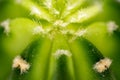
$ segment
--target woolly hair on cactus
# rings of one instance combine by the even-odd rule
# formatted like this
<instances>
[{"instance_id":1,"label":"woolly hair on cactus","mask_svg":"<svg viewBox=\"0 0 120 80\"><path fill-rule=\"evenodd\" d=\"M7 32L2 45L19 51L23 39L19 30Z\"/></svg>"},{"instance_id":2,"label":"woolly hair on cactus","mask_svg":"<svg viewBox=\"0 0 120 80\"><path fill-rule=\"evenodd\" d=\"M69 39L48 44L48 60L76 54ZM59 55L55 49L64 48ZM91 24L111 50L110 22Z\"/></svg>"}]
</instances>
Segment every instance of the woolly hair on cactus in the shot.
<instances>
[{"instance_id":1,"label":"woolly hair on cactus","mask_svg":"<svg viewBox=\"0 0 120 80\"><path fill-rule=\"evenodd\" d=\"M114 49L116 43L114 39L114 32L118 30L117 24L113 21L108 22L96 21L97 16L103 11L102 7L103 1L97 0L90 0L92 1L86 0L15 0L15 4L21 6L29 12L29 17L18 17L14 19L8 19L0 23L0 53L2 57L0 60L4 61L2 65L9 65L5 66L0 65L0 80L116 80L116 79L110 68L112 63L112 59L104 55L110 52ZM9 62L5 64L4 62ZM6 58L9 57L9 60Z\"/></svg>"}]
</instances>

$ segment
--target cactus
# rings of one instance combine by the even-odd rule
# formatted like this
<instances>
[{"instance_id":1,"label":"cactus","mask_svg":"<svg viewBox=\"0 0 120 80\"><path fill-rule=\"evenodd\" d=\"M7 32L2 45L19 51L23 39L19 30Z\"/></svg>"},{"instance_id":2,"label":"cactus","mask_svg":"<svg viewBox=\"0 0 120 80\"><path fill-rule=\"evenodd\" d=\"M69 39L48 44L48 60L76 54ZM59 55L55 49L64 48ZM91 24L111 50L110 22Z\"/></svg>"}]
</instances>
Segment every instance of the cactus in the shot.
<instances>
[{"instance_id":1,"label":"cactus","mask_svg":"<svg viewBox=\"0 0 120 80\"><path fill-rule=\"evenodd\" d=\"M92 1L86 0L15 0L14 4L21 6L23 10L29 13L29 16L17 17L13 19L8 19L1 22L0 27L0 52L1 56L0 63L4 65L0 65L0 80L116 80L120 79L114 74L118 74L114 68L116 66L110 64L114 64L114 59L110 56L113 56L117 46L117 41L116 37L120 36L115 34L119 31L119 27L114 21L110 21L106 22L103 20L98 20L97 17L104 11L103 9L104 1L98 0L90 0Z\"/></svg>"}]
</instances>

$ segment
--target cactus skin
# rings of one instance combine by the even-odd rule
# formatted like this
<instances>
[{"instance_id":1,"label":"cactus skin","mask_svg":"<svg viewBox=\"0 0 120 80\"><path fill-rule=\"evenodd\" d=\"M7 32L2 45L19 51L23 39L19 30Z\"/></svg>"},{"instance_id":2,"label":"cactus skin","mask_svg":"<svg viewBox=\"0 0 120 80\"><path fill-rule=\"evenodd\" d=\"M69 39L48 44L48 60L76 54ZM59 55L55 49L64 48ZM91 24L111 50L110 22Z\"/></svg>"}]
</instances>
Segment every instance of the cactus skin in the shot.
<instances>
[{"instance_id":1,"label":"cactus skin","mask_svg":"<svg viewBox=\"0 0 120 80\"><path fill-rule=\"evenodd\" d=\"M106 70L103 70L103 72L98 72L98 71L94 69L94 65L101 60L103 60L108 56L103 56L108 54L112 55L112 53L117 43L115 42L114 35L114 31L117 31L118 27L117 25L112 22L110 23L103 22L99 21L95 21L98 14L102 12L102 5L101 1L98 1L94 2L94 0L90 2L89 0L16 0L16 5L20 5L30 12L29 13L30 17L26 18L18 18L1 22L0 33L0 52L4 57L0 60L4 60L8 58L9 58L10 61L5 61L9 64L3 64L5 65L9 65L4 72L3 72L2 68L0 69L3 73L4 74L0 74L0 80L112 80L116 80L112 72L109 68L111 66L106 67L107 63L105 66ZM13 64L14 59L19 55L21 59L18 63L18 67L13 67L14 63ZM30 65L28 69L24 66L24 61ZM103 46L103 44L106 48L105 50ZM21 71L22 68L26 70ZM7 75L7 79L6 78Z\"/></svg>"}]
</instances>

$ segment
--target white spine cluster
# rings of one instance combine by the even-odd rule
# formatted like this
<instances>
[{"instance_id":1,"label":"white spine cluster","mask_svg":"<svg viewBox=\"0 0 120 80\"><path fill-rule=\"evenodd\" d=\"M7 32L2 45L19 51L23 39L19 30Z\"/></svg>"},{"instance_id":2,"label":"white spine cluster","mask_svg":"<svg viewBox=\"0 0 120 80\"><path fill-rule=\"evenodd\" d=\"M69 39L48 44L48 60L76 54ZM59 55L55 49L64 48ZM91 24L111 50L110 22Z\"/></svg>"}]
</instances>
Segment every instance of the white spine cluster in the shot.
<instances>
[{"instance_id":1,"label":"white spine cluster","mask_svg":"<svg viewBox=\"0 0 120 80\"><path fill-rule=\"evenodd\" d=\"M72 56L71 52L67 50L62 49L58 49L54 54L55 58L58 59L59 59L60 56L64 55L70 57Z\"/></svg>"},{"instance_id":2,"label":"white spine cluster","mask_svg":"<svg viewBox=\"0 0 120 80\"><path fill-rule=\"evenodd\" d=\"M116 25L116 23L112 21L110 21L109 23L108 21L107 28L109 33L113 33L114 31L118 29L118 25Z\"/></svg>"},{"instance_id":3,"label":"white spine cluster","mask_svg":"<svg viewBox=\"0 0 120 80\"><path fill-rule=\"evenodd\" d=\"M4 21L1 23L1 25L4 29L4 34L5 32L7 36L8 35L10 31L10 26L9 28L10 20L8 19Z\"/></svg>"},{"instance_id":4,"label":"white spine cluster","mask_svg":"<svg viewBox=\"0 0 120 80\"><path fill-rule=\"evenodd\" d=\"M40 26L38 26L33 29L33 33L34 35L39 34L45 34L45 30Z\"/></svg>"},{"instance_id":5,"label":"white spine cluster","mask_svg":"<svg viewBox=\"0 0 120 80\"><path fill-rule=\"evenodd\" d=\"M103 58L105 59L102 59L95 64L93 68L94 70L100 73L102 73L103 72L109 68L112 62L112 60L108 58Z\"/></svg>"},{"instance_id":6,"label":"white spine cluster","mask_svg":"<svg viewBox=\"0 0 120 80\"><path fill-rule=\"evenodd\" d=\"M16 56L13 61L13 63L12 68L19 68L21 73L21 74L25 72L30 68L30 64L26 61L21 58L21 56Z\"/></svg>"}]
</instances>

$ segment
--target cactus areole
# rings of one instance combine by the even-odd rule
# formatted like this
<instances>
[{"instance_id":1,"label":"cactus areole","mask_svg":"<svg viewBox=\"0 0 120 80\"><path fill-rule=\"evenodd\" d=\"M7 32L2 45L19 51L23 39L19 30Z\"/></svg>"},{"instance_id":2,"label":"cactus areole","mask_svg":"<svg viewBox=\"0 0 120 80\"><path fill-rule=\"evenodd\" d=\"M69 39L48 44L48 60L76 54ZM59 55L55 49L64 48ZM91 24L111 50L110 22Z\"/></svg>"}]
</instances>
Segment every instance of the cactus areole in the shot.
<instances>
[{"instance_id":1,"label":"cactus areole","mask_svg":"<svg viewBox=\"0 0 120 80\"><path fill-rule=\"evenodd\" d=\"M106 23L108 22L96 22L95 20L98 15L99 14L103 11L102 6L102 2L98 0L91 2L88 0L15 0L15 4L18 5L22 6L24 8L29 11L29 16L31 17L25 18L25 17L13 19L8 19L0 23L0 47L1 53L11 57L10 64L11 65L7 73L7 80L115 80L110 68L113 60L108 57L103 55L102 50L104 48L99 48L99 46L95 44L101 40L104 42L108 40L108 37L113 35L114 33L118 28L118 26L113 21Z\"/></svg>"}]
</instances>

